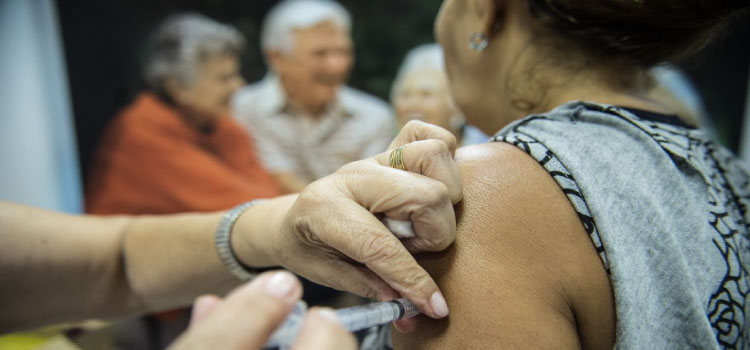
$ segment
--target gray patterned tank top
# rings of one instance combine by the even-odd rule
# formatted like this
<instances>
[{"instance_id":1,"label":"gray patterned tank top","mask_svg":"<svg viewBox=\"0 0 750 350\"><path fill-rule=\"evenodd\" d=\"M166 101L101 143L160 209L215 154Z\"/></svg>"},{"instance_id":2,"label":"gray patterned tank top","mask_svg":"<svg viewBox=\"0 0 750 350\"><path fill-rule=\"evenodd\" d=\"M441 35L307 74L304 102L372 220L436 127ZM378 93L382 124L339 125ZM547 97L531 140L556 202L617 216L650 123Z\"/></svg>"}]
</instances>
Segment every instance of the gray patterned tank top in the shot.
<instances>
[{"instance_id":1,"label":"gray patterned tank top","mask_svg":"<svg viewBox=\"0 0 750 350\"><path fill-rule=\"evenodd\" d=\"M530 116L515 122L500 131L492 140L516 145L538 161L557 182L577 212L608 273L614 291L616 307L616 349L750 349L748 295L750 288L750 253L748 204L750 200L750 177L737 158L698 130L687 127L666 117L606 105L572 101L544 114ZM388 332L382 330L369 335L362 347L368 349L386 349L390 344Z\"/></svg>"}]
</instances>

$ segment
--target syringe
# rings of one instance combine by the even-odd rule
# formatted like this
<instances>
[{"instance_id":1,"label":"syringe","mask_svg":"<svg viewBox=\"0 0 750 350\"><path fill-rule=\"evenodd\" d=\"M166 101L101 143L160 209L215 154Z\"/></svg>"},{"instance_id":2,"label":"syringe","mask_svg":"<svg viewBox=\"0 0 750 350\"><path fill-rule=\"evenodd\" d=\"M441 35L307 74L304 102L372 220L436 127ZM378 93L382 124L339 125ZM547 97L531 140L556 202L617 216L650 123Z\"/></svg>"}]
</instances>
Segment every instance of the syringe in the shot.
<instances>
[{"instance_id":1,"label":"syringe","mask_svg":"<svg viewBox=\"0 0 750 350\"><path fill-rule=\"evenodd\" d=\"M335 313L343 327L349 331L353 332L389 323L393 321L418 315L420 312L416 305L405 299L397 299L391 301L374 303L336 310ZM265 348L270 348L279 347L283 349L291 346L298 333L307 310L307 305L303 302L299 302L281 326L275 331L270 340L266 343Z\"/></svg>"},{"instance_id":2,"label":"syringe","mask_svg":"<svg viewBox=\"0 0 750 350\"><path fill-rule=\"evenodd\" d=\"M389 323L393 321L418 315L420 312L416 305L403 298L385 302L378 302L360 306L336 310L335 313L343 327L349 331L353 332ZM299 301L282 325L273 333L265 348L276 348L285 349L290 348L296 338L307 310L307 304L303 301ZM400 220L384 217L380 220L392 233L400 239L412 238L416 236L411 220Z\"/></svg>"},{"instance_id":3,"label":"syringe","mask_svg":"<svg viewBox=\"0 0 750 350\"><path fill-rule=\"evenodd\" d=\"M401 319L410 318L420 314L418 307L406 299L403 298L390 301L372 303L364 305L341 309L334 311L344 328L351 332L354 332L372 327L389 323Z\"/></svg>"}]
</instances>

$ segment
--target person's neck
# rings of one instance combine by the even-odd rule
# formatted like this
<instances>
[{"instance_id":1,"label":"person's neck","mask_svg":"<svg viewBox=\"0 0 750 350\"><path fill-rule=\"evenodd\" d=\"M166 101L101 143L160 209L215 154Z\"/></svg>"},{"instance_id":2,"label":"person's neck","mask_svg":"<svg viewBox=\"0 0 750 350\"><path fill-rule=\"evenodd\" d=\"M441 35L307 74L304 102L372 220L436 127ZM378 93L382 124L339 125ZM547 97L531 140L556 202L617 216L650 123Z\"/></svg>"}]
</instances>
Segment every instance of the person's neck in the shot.
<instances>
[{"instance_id":1,"label":"person's neck","mask_svg":"<svg viewBox=\"0 0 750 350\"><path fill-rule=\"evenodd\" d=\"M290 94L288 102L293 108L303 112L307 116L313 119L317 119L321 117L325 112L327 108L327 104L307 104L296 101Z\"/></svg>"},{"instance_id":2,"label":"person's neck","mask_svg":"<svg viewBox=\"0 0 750 350\"><path fill-rule=\"evenodd\" d=\"M193 109L183 106L178 106L179 113L186 122L189 125L197 130L202 133L210 133L213 129L215 125L215 119L208 116Z\"/></svg>"},{"instance_id":3,"label":"person's neck","mask_svg":"<svg viewBox=\"0 0 750 350\"><path fill-rule=\"evenodd\" d=\"M646 111L651 111L656 113L667 114L670 112L666 107L646 97L644 92L636 90L632 91L612 89L603 84L589 84L581 86L568 86L556 89L557 93L550 93L546 101L533 111L537 113L551 110L558 106L567 102L580 100L589 102L593 102L617 106L634 108Z\"/></svg>"},{"instance_id":4,"label":"person's neck","mask_svg":"<svg viewBox=\"0 0 750 350\"><path fill-rule=\"evenodd\" d=\"M544 92L542 100L533 98L539 96L528 96L530 99L518 101L537 101L532 105L526 105L514 103L510 100L500 100L500 104L493 104L488 115L493 121L480 128L486 133L493 133L513 121L522 119L531 114L538 114L547 112L565 103L573 101L584 101L632 108L664 114L672 114L669 110L658 103L647 98L643 91L611 88L608 84L593 79L585 81L573 78L566 83L559 85Z\"/></svg>"},{"instance_id":5,"label":"person's neck","mask_svg":"<svg viewBox=\"0 0 750 350\"><path fill-rule=\"evenodd\" d=\"M307 103L302 99L298 98L300 94L296 91L294 86L286 81L282 75L279 79L283 90L286 96L287 102L293 108L302 112L313 119L317 119L324 114L328 106L326 103Z\"/></svg>"}]
</instances>

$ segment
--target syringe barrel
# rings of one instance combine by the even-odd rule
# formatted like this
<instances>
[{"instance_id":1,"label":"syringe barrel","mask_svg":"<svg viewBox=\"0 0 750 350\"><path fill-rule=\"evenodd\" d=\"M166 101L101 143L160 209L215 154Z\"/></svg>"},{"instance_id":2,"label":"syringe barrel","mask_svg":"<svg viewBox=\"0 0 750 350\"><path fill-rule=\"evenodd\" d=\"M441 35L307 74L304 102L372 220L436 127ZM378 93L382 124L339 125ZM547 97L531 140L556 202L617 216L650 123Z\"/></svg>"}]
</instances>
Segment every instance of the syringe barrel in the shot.
<instances>
[{"instance_id":1,"label":"syringe barrel","mask_svg":"<svg viewBox=\"0 0 750 350\"><path fill-rule=\"evenodd\" d=\"M420 313L416 305L405 299L398 299L393 301L374 303L365 305L342 309L335 311L337 317L344 328L352 332L361 330L388 323L399 319L412 317ZM293 310L284 322L272 335L270 340L265 344L264 348L270 348L279 347L282 349L286 349L290 347L297 335L301 327L304 317L307 312L307 305L300 300Z\"/></svg>"},{"instance_id":2,"label":"syringe barrel","mask_svg":"<svg viewBox=\"0 0 750 350\"><path fill-rule=\"evenodd\" d=\"M264 348L267 349L279 347L281 349L285 349L290 348L292 343L296 338L298 333L301 328L303 320L307 312L307 304L303 301L299 301L281 325L275 331L265 345Z\"/></svg>"},{"instance_id":3,"label":"syringe barrel","mask_svg":"<svg viewBox=\"0 0 750 350\"><path fill-rule=\"evenodd\" d=\"M401 298L403 299L399 299L395 300L395 301L400 303L404 308L404 313L401 317L401 319L406 318L410 318L420 314L421 312L417 306L408 300Z\"/></svg>"},{"instance_id":4,"label":"syringe barrel","mask_svg":"<svg viewBox=\"0 0 750 350\"><path fill-rule=\"evenodd\" d=\"M405 299L398 299L387 302L381 302L338 310L336 314L339 320L346 330L353 332L379 325L385 324L403 318L411 317L419 313L418 308L412 303Z\"/></svg>"}]
</instances>

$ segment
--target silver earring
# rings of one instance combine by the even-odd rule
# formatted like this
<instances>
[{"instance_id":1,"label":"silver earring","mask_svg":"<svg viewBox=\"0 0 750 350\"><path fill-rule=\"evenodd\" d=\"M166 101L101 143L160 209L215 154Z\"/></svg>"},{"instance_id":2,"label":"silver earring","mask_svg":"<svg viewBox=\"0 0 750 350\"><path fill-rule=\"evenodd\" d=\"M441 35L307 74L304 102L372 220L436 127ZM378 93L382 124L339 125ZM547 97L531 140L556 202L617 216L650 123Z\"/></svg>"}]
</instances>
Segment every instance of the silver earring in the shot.
<instances>
[{"instance_id":1,"label":"silver earring","mask_svg":"<svg viewBox=\"0 0 750 350\"><path fill-rule=\"evenodd\" d=\"M469 49L476 51L481 52L488 46L489 42L488 38L484 33L480 32L474 32L469 35Z\"/></svg>"}]
</instances>

